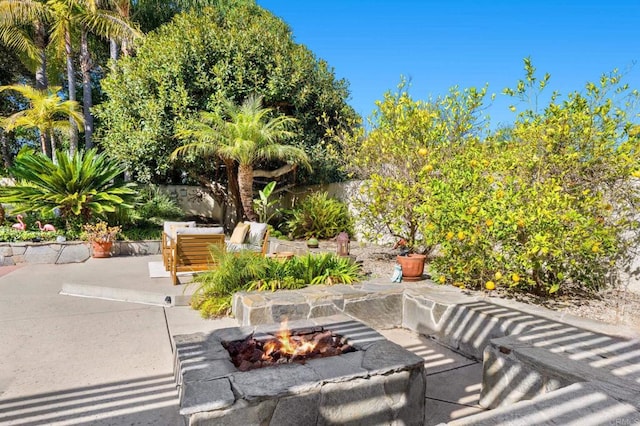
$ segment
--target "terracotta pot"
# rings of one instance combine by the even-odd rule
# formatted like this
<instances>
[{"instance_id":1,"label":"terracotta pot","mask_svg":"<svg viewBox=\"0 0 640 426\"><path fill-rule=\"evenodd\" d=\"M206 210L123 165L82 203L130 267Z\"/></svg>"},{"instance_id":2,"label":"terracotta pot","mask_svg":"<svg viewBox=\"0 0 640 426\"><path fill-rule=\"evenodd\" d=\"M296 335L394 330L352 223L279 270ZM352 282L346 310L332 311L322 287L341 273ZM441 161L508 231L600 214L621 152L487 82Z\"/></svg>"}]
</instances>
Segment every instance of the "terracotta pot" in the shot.
<instances>
[{"instance_id":1,"label":"terracotta pot","mask_svg":"<svg viewBox=\"0 0 640 426\"><path fill-rule=\"evenodd\" d=\"M92 256L95 258L107 258L111 257L111 250L113 243L112 241L92 241Z\"/></svg>"},{"instance_id":2,"label":"terracotta pot","mask_svg":"<svg viewBox=\"0 0 640 426\"><path fill-rule=\"evenodd\" d=\"M397 262L401 265L402 269L402 276L403 280L410 281L414 281L421 280L424 271L424 267L426 259L426 255L418 254L410 254L407 256L397 256Z\"/></svg>"}]
</instances>

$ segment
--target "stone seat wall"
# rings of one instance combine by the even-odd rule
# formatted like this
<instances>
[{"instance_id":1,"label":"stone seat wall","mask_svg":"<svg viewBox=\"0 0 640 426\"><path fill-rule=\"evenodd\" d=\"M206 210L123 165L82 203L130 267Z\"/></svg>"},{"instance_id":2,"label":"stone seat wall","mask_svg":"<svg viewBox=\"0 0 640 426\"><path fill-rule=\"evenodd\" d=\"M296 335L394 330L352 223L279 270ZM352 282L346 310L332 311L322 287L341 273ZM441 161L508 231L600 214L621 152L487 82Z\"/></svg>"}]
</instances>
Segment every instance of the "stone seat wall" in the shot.
<instances>
[{"instance_id":1,"label":"stone seat wall","mask_svg":"<svg viewBox=\"0 0 640 426\"><path fill-rule=\"evenodd\" d=\"M473 297L451 287L438 286L430 282L391 284L380 280L352 286L315 286L293 291L239 293L234 296L233 311L242 326L277 322L283 319L305 319L338 313L347 314L375 329L403 327L432 338L469 357L482 360L484 369L481 405L492 408L536 397L578 383L605 383L614 399L636 406L640 410L640 402L624 400L625 395L640 395L640 330L577 318L543 308L491 297Z\"/></svg>"},{"instance_id":2,"label":"stone seat wall","mask_svg":"<svg viewBox=\"0 0 640 426\"><path fill-rule=\"evenodd\" d=\"M46 242L34 243L28 242L0 243L0 266L7 266L26 263L49 264L81 263L87 260L91 255L89 243L80 241L60 242ZM160 254L160 240L146 240L144 241L115 241L112 250L113 256L150 255Z\"/></svg>"}]
</instances>

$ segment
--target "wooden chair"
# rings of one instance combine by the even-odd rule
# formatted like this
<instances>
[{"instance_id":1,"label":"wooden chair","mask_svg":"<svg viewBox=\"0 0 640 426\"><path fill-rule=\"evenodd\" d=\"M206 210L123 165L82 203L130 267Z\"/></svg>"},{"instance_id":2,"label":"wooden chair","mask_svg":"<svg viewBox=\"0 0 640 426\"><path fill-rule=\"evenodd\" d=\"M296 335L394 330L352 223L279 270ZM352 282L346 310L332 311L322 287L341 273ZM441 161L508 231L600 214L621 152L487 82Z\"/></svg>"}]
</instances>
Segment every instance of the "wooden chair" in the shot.
<instances>
[{"instance_id":1,"label":"wooden chair","mask_svg":"<svg viewBox=\"0 0 640 426\"><path fill-rule=\"evenodd\" d=\"M169 264L169 269L173 284L177 285L179 282L177 275L178 272L193 272L209 270L216 267L215 261L211 255L211 250L212 246L216 246L225 251L225 235L218 233L181 233L179 230L171 241L170 255L168 260Z\"/></svg>"},{"instance_id":2,"label":"wooden chair","mask_svg":"<svg viewBox=\"0 0 640 426\"><path fill-rule=\"evenodd\" d=\"M163 262L165 270L169 271L169 260L171 245L171 240L175 234L175 230L181 228L196 228L196 222L194 221L183 222L169 221L165 221L163 224L163 231L162 235L161 242Z\"/></svg>"}]
</instances>

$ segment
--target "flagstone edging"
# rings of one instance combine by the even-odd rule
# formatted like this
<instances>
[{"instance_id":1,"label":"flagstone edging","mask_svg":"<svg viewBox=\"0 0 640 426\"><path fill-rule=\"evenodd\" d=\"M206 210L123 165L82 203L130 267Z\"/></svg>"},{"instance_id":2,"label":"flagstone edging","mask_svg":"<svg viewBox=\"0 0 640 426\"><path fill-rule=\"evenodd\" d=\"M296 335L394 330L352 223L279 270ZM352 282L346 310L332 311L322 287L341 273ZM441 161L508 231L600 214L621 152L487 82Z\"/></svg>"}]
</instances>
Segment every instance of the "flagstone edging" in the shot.
<instances>
[{"instance_id":1,"label":"flagstone edging","mask_svg":"<svg viewBox=\"0 0 640 426\"><path fill-rule=\"evenodd\" d=\"M62 243L52 242L10 242L0 243L0 266L8 266L22 264L60 264L85 262L91 255L90 245L83 241L71 241ZM112 256L135 256L160 254L160 240L143 240L141 241L115 241L112 250Z\"/></svg>"}]
</instances>

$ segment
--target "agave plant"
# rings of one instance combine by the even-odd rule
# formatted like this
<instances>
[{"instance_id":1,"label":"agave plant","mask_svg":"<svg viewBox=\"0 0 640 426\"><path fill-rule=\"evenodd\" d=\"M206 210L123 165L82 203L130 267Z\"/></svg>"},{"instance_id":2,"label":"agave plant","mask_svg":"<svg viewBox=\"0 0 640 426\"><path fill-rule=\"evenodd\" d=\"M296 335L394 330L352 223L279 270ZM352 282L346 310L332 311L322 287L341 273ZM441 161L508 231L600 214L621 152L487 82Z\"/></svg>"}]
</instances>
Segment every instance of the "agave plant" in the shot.
<instances>
[{"instance_id":1,"label":"agave plant","mask_svg":"<svg viewBox=\"0 0 640 426\"><path fill-rule=\"evenodd\" d=\"M124 171L120 165L94 149L83 152L77 152L72 155L65 151L56 151L57 165L45 155L25 147L19 152L9 172L18 181L15 186L0 187L0 202L14 205L13 213L38 212L43 215L59 214L67 221L67 225L78 220L85 222L92 218L104 218L107 213L114 212L118 209L133 209L138 194L133 188L135 184L125 182L118 178Z\"/></svg>"}]
</instances>

